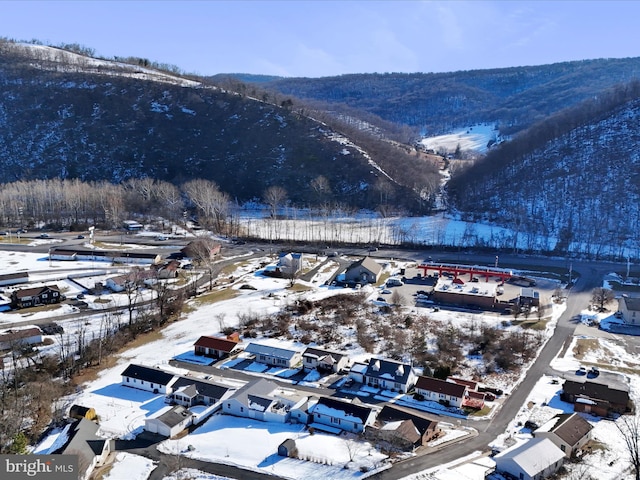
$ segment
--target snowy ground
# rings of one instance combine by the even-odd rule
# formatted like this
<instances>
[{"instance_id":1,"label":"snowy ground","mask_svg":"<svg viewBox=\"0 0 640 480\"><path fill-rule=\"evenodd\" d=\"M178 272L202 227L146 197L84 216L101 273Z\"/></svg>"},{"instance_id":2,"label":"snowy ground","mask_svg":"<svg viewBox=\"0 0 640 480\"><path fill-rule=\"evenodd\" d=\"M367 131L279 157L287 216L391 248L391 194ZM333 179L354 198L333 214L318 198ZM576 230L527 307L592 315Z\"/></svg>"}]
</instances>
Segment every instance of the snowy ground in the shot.
<instances>
[{"instance_id":1,"label":"snowy ground","mask_svg":"<svg viewBox=\"0 0 640 480\"><path fill-rule=\"evenodd\" d=\"M481 124L483 125L476 125L456 131L450 134L442 135L434 137L423 138L420 142L425 148L438 152L443 150L451 154L459 147L461 151L470 150L482 153L486 152L489 141L498 139L499 132L494 125Z\"/></svg>"},{"instance_id":2,"label":"snowy ground","mask_svg":"<svg viewBox=\"0 0 640 480\"><path fill-rule=\"evenodd\" d=\"M351 440L347 437L318 433L310 435L302 425L270 423L223 415L215 415L193 433L179 440L166 440L158 448L165 453L180 454L197 459L229 464L293 479L323 480L329 478L338 480L362 477L361 469L373 470L382 466L386 457L373 448L370 444ZM295 440L301 460L277 456L277 447L287 439Z\"/></svg>"},{"instance_id":3,"label":"snowy ground","mask_svg":"<svg viewBox=\"0 0 640 480\"><path fill-rule=\"evenodd\" d=\"M243 263L233 275L238 279L233 286L237 294L236 298L211 304L194 301L192 310L179 322L173 323L163 330L161 339L124 352L115 367L102 372L96 380L82 387L80 392L64 400L69 404L76 403L93 406L101 417L101 434L111 437L130 438L141 430L144 420L165 406L164 397L122 386L120 374L130 362L168 367L168 361L177 356L189 356L195 341L202 335L215 335L225 326L238 326L239 316L248 312L264 315L272 314L299 298L317 299L352 290L323 286L333 271L324 269L310 284L305 284L310 290L298 292L287 289L288 281L265 277L258 273L261 258ZM380 464L384 457L369 447L361 446L357 461L351 464L351 470L342 468L348 461L348 449L343 438L321 434L311 435L294 426L265 423L242 424L248 420L216 416L192 434L179 441L166 441L163 448L172 451L184 451L189 444L196 448L189 455L238 465L291 478L350 478L361 474L357 467L363 464L370 468ZM510 428L493 443L499 447L530 434L516 424L534 418L540 422L572 407L558 401L558 387L545 377L540 382ZM611 422L588 418L595 425L594 436L608 446L588 457L598 475L598 480L617 480L624 473L623 448ZM51 265L39 255L7 252L0 252L0 268L15 272L17 267L42 271L39 275L54 275L62 262L55 262ZM628 355L623 348L600 339L603 350L588 352L592 357L582 358L580 362L602 363L602 359L616 357L619 366L637 366L637 361ZM290 437L300 440L301 454L307 455L310 461L276 458L275 452L279 443ZM555 360L553 367L560 370L575 370L580 361L572 357L571 347L565 358ZM436 313L428 309L430 316L439 321L460 321L466 314L444 310ZM40 452L51 451L53 446L64 439L65 432L57 432L36 448ZM238 448L248 445L262 445L247 452L229 452L217 444ZM502 383L496 378L493 385L508 391L519 381L511 378ZM486 316L472 315L476 319L496 325L504 319L495 315ZM638 377L634 376L631 383L633 396L637 401L639 388ZM143 461L124 458L121 462L141 462L131 471L144 471ZM271 339L273 345L304 347L294 343ZM449 469L439 468L439 478L451 478ZM87 316L87 328L94 328L99 319L97 314L94 320ZM214 378L234 388L240 387L242 383L225 380ZM366 357L366 352L359 350L353 352L355 360ZM250 284L258 290L238 289L241 284ZM555 323L551 321L545 334L552 334ZM453 468L471 469L470 463ZM561 313L563 307L557 307L554 318ZM1 313L0 320L12 314ZM201 479L213 479L207 473Z\"/></svg>"}]
</instances>

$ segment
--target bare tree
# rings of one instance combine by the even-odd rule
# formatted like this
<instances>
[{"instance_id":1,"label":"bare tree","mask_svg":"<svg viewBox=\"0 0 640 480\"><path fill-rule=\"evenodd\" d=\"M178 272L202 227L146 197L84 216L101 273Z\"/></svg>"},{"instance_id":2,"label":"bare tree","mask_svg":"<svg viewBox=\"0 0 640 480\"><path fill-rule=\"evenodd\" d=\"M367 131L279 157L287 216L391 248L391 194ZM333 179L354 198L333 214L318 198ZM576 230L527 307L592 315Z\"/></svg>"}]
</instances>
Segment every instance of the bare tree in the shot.
<instances>
[{"instance_id":1,"label":"bare tree","mask_svg":"<svg viewBox=\"0 0 640 480\"><path fill-rule=\"evenodd\" d=\"M640 480L640 417L636 415L637 416L621 416L615 423L616 426L625 442L627 450L635 475L635 480Z\"/></svg>"},{"instance_id":2,"label":"bare tree","mask_svg":"<svg viewBox=\"0 0 640 480\"><path fill-rule=\"evenodd\" d=\"M270 214L271 218L276 218L277 210L282 204L286 202L287 197L287 193L285 189L281 187L277 186L271 186L265 191L263 195L263 199L270 208Z\"/></svg>"},{"instance_id":3,"label":"bare tree","mask_svg":"<svg viewBox=\"0 0 640 480\"><path fill-rule=\"evenodd\" d=\"M598 287L593 290L592 295L592 303L596 306L601 313L607 309L605 307L615 299L615 295L613 291L609 289L601 287Z\"/></svg>"}]
</instances>

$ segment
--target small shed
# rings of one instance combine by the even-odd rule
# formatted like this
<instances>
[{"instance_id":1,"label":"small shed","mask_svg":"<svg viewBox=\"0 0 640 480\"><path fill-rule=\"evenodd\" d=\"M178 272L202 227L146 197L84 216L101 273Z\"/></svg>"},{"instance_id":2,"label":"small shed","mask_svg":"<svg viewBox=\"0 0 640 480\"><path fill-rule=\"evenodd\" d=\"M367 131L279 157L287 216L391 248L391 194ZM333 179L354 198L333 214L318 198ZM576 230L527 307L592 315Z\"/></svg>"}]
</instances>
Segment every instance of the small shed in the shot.
<instances>
[{"instance_id":1,"label":"small shed","mask_svg":"<svg viewBox=\"0 0 640 480\"><path fill-rule=\"evenodd\" d=\"M69 416L71 418L78 419L85 419L93 421L97 419L97 415L95 409L91 407L86 407L79 405L75 404L70 407Z\"/></svg>"},{"instance_id":2,"label":"small shed","mask_svg":"<svg viewBox=\"0 0 640 480\"><path fill-rule=\"evenodd\" d=\"M297 458L298 452L296 445L295 440L291 439L287 439L278 446L278 455L284 457Z\"/></svg>"}]
</instances>

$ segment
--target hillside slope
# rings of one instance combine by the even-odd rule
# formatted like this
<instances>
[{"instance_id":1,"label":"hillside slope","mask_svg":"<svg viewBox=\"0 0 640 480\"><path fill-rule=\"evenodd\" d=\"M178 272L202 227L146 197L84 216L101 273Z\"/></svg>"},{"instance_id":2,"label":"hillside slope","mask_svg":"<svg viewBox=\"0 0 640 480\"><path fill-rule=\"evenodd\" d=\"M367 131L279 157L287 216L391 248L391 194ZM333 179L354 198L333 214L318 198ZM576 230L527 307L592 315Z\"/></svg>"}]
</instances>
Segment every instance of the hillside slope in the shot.
<instances>
[{"instance_id":1,"label":"hillside slope","mask_svg":"<svg viewBox=\"0 0 640 480\"><path fill-rule=\"evenodd\" d=\"M331 190L331 201L356 207L376 208L380 201L380 182L384 181L386 194L396 205L412 207L419 204L420 185L410 185L385 170L385 158L390 168L389 153L379 154L370 146L362 148L321 122L283 107L186 78L138 66L89 58L49 47L20 45L6 42L0 44L0 163L5 181L51 178L73 178L119 182L129 178L150 177L178 184L194 178L213 180L233 198L241 202L262 197L264 190L273 185L284 187L293 203L305 205L319 200L309 184L320 175L326 178Z\"/></svg>"},{"instance_id":2,"label":"hillside slope","mask_svg":"<svg viewBox=\"0 0 640 480\"><path fill-rule=\"evenodd\" d=\"M272 88L283 94L337 104L344 104L378 116L388 121L409 125L428 135L447 133L453 128L488 122L498 123L503 134L515 133L556 112L594 96L615 85L626 83L640 76L640 58L587 60L546 65L441 73L414 73L356 74L319 78L283 78L259 83L262 88Z\"/></svg>"},{"instance_id":3,"label":"hillside slope","mask_svg":"<svg viewBox=\"0 0 640 480\"><path fill-rule=\"evenodd\" d=\"M640 118L640 82L634 82L623 88L616 89L596 102L589 102L539 124L489 154L485 159L454 178L449 185L452 203L470 219L481 219L512 227L519 234L527 237L531 249L583 252L621 256L631 252L636 256L640 245ZM550 236L558 242L540 243L538 236Z\"/></svg>"}]
</instances>

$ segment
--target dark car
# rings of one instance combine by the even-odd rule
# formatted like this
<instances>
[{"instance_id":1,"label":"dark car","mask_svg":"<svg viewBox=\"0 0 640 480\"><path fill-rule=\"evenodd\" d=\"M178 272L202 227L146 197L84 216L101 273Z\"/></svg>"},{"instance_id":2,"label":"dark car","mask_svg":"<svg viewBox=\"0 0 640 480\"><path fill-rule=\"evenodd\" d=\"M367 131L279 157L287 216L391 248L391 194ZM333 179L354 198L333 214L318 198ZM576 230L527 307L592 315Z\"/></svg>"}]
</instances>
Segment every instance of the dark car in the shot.
<instances>
[{"instance_id":1,"label":"dark car","mask_svg":"<svg viewBox=\"0 0 640 480\"><path fill-rule=\"evenodd\" d=\"M75 238L79 239L83 239L86 237L83 235L77 235L77 237Z\"/></svg>"}]
</instances>

